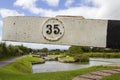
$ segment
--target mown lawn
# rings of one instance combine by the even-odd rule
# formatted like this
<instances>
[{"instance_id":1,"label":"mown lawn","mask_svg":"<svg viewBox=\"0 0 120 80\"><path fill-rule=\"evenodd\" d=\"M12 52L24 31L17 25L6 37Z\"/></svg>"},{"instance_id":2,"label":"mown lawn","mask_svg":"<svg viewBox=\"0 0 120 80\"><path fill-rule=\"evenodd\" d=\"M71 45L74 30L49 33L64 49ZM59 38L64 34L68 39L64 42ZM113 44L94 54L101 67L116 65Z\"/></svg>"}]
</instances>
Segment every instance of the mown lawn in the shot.
<instances>
[{"instance_id":1,"label":"mown lawn","mask_svg":"<svg viewBox=\"0 0 120 80\"><path fill-rule=\"evenodd\" d=\"M38 58L36 58L29 55L30 56L27 56L22 59L15 61L17 62L11 63L11 64L4 67L1 67L0 70L0 80L70 80L75 77L79 75L95 71L103 70L108 69L110 69L119 68L117 67L101 66L96 66L88 68L81 69L77 70L67 71L55 72L39 73L33 74L31 68L31 62L35 62L38 61L36 62L42 61Z\"/></svg>"},{"instance_id":2,"label":"mown lawn","mask_svg":"<svg viewBox=\"0 0 120 80\"><path fill-rule=\"evenodd\" d=\"M120 80L120 73L116 74L112 74L114 75L104 77L102 80Z\"/></svg>"}]
</instances>

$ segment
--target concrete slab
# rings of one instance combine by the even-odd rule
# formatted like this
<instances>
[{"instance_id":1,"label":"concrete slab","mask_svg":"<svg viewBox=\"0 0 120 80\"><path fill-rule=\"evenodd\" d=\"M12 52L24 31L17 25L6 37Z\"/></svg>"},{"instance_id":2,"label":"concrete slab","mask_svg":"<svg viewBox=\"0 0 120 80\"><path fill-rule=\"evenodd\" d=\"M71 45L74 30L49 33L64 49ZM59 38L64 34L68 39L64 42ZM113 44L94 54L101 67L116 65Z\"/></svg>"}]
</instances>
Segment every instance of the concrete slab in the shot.
<instances>
[{"instance_id":1,"label":"concrete slab","mask_svg":"<svg viewBox=\"0 0 120 80\"><path fill-rule=\"evenodd\" d=\"M94 80L98 80L102 78L102 76L94 75L90 74L86 74L88 75L82 75L79 77L90 79Z\"/></svg>"},{"instance_id":2,"label":"concrete slab","mask_svg":"<svg viewBox=\"0 0 120 80\"><path fill-rule=\"evenodd\" d=\"M80 77L76 77L76 78L71 79L74 80L91 80L93 79L89 79Z\"/></svg>"},{"instance_id":3,"label":"concrete slab","mask_svg":"<svg viewBox=\"0 0 120 80\"><path fill-rule=\"evenodd\" d=\"M112 69L115 71L120 72L120 69Z\"/></svg>"},{"instance_id":4,"label":"concrete slab","mask_svg":"<svg viewBox=\"0 0 120 80\"><path fill-rule=\"evenodd\" d=\"M104 70L101 72L113 74L114 73L119 73L119 72L111 70Z\"/></svg>"},{"instance_id":5,"label":"concrete slab","mask_svg":"<svg viewBox=\"0 0 120 80\"><path fill-rule=\"evenodd\" d=\"M104 76L108 76L112 74L108 73L104 73L100 71L96 72L89 73L93 75Z\"/></svg>"},{"instance_id":6,"label":"concrete slab","mask_svg":"<svg viewBox=\"0 0 120 80\"><path fill-rule=\"evenodd\" d=\"M108 20L84 19L73 17L50 17L52 18L44 17L35 17L19 16L15 16L13 17L8 17L4 18L4 20L3 25L4 25L3 29L2 40L5 41L25 42L30 43L40 43L45 44L70 45L88 46L99 47L106 47L106 42L107 30ZM88 38L89 36L89 40Z\"/></svg>"},{"instance_id":7,"label":"concrete slab","mask_svg":"<svg viewBox=\"0 0 120 80\"><path fill-rule=\"evenodd\" d=\"M99 80L103 78L101 77L108 76L109 76L115 73L120 73L120 69L114 69L110 70L103 70L101 71L93 72L83 75L78 76L72 79L73 80Z\"/></svg>"}]
</instances>

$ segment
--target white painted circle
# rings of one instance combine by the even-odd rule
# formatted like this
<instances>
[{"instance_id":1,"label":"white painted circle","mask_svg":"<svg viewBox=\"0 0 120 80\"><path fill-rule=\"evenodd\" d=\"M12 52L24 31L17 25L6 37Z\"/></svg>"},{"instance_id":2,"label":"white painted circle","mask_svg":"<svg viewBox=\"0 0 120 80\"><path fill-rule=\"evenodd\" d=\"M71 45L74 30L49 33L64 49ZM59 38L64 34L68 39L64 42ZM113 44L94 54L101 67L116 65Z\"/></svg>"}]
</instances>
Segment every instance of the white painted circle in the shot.
<instances>
[{"instance_id":1,"label":"white painted circle","mask_svg":"<svg viewBox=\"0 0 120 80\"><path fill-rule=\"evenodd\" d=\"M60 39L64 34L64 27L61 21L55 18L50 18L52 19L48 19L43 25L43 29L42 30L44 38L51 41L55 41Z\"/></svg>"}]
</instances>

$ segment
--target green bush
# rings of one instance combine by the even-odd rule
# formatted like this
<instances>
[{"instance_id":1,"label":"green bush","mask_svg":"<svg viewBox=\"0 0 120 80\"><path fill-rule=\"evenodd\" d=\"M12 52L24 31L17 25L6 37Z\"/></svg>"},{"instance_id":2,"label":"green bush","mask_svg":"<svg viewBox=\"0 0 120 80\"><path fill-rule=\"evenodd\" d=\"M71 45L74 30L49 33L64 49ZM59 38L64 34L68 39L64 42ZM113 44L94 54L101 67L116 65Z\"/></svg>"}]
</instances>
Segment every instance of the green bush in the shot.
<instances>
[{"instance_id":1,"label":"green bush","mask_svg":"<svg viewBox=\"0 0 120 80\"><path fill-rule=\"evenodd\" d=\"M0 59L9 58L10 57L19 56L27 54L29 54L29 49L26 47L22 45L18 46L8 45L5 44L7 43L0 43Z\"/></svg>"},{"instance_id":2,"label":"green bush","mask_svg":"<svg viewBox=\"0 0 120 80\"><path fill-rule=\"evenodd\" d=\"M58 61L66 63L71 63L75 62L75 61L74 57L66 56L67 57L62 57L58 58Z\"/></svg>"},{"instance_id":3,"label":"green bush","mask_svg":"<svg viewBox=\"0 0 120 80\"><path fill-rule=\"evenodd\" d=\"M89 57L83 54L78 54L80 55L77 55L73 58L77 61L75 62L89 62Z\"/></svg>"},{"instance_id":4,"label":"green bush","mask_svg":"<svg viewBox=\"0 0 120 80\"><path fill-rule=\"evenodd\" d=\"M83 52L80 46L71 46L68 51L70 54L74 54L83 53Z\"/></svg>"},{"instance_id":5,"label":"green bush","mask_svg":"<svg viewBox=\"0 0 120 80\"><path fill-rule=\"evenodd\" d=\"M89 57L104 58L120 58L120 53L86 53L85 55Z\"/></svg>"}]
</instances>

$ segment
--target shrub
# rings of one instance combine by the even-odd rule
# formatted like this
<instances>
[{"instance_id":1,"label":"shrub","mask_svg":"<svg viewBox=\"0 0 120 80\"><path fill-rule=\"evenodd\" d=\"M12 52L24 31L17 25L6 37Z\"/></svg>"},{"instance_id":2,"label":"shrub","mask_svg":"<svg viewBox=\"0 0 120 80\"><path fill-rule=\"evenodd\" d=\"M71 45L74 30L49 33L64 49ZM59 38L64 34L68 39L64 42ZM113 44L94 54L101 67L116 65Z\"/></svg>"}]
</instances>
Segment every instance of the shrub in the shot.
<instances>
[{"instance_id":1,"label":"shrub","mask_svg":"<svg viewBox=\"0 0 120 80\"><path fill-rule=\"evenodd\" d=\"M74 57L66 56L67 57L62 57L58 58L58 61L66 63L71 63L75 62L75 61Z\"/></svg>"},{"instance_id":2,"label":"shrub","mask_svg":"<svg viewBox=\"0 0 120 80\"><path fill-rule=\"evenodd\" d=\"M77 63L78 62L89 62L89 57L88 56L83 54L78 54L80 55L77 55L74 57Z\"/></svg>"},{"instance_id":3,"label":"shrub","mask_svg":"<svg viewBox=\"0 0 120 80\"><path fill-rule=\"evenodd\" d=\"M80 46L71 46L68 51L70 54L83 53L83 52Z\"/></svg>"},{"instance_id":4,"label":"shrub","mask_svg":"<svg viewBox=\"0 0 120 80\"><path fill-rule=\"evenodd\" d=\"M89 57L94 57L99 58L97 57L104 58L120 58L120 53L86 53L88 54L84 54Z\"/></svg>"}]
</instances>

